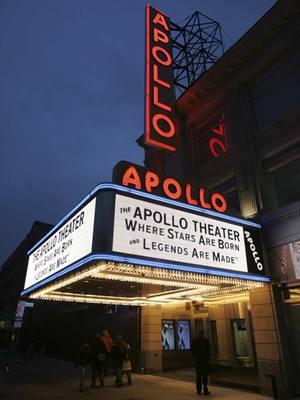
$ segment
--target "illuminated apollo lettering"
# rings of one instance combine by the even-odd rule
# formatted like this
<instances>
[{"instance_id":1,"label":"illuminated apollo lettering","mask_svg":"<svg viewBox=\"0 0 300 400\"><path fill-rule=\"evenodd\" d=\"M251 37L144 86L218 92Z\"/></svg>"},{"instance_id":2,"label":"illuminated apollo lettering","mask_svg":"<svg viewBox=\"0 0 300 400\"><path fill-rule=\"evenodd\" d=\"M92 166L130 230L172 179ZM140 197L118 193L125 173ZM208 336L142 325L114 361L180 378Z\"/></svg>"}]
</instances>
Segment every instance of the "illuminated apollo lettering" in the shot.
<instances>
[{"instance_id":1,"label":"illuminated apollo lettering","mask_svg":"<svg viewBox=\"0 0 300 400\"><path fill-rule=\"evenodd\" d=\"M172 54L172 49L170 36L169 17L149 5L146 8L146 80L145 123L145 143L158 148L176 152L176 128L173 107L175 100L175 96L173 87Z\"/></svg>"},{"instance_id":2,"label":"illuminated apollo lettering","mask_svg":"<svg viewBox=\"0 0 300 400\"><path fill-rule=\"evenodd\" d=\"M257 268L259 271L263 271L263 266L261 258L259 255L255 245L252 237L251 236L250 232L245 230L244 233L245 233L245 237L250 246L249 246L255 263Z\"/></svg>"},{"instance_id":3,"label":"illuminated apollo lettering","mask_svg":"<svg viewBox=\"0 0 300 400\"><path fill-rule=\"evenodd\" d=\"M218 126L212 129L212 134L216 135L217 136L212 136L209 141L209 146L210 152L213 156L215 158L219 157L221 154L227 151L227 146L225 132L225 127L223 117L219 122Z\"/></svg>"},{"instance_id":4,"label":"illuminated apollo lettering","mask_svg":"<svg viewBox=\"0 0 300 400\"><path fill-rule=\"evenodd\" d=\"M155 194L162 194L166 197L175 200L183 201L191 205L198 206L207 209L211 209L221 213L225 212L227 209L227 203L222 194L216 192L212 193L208 193L206 189L201 187L197 188L188 183L184 184L177 179L170 177L161 178L159 175L152 171L148 171L140 167L136 167L135 165L129 164L117 179L120 180L122 185Z\"/></svg>"}]
</instances>

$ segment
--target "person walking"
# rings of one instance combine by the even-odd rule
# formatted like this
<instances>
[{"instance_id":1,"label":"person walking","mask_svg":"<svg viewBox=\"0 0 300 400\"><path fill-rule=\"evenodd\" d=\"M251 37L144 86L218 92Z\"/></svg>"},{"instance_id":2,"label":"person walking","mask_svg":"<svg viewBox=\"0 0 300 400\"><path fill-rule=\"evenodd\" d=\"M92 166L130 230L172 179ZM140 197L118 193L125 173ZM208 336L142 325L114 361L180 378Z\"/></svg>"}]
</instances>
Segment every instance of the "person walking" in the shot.
<instances>
[{"instance_id":1,"label":"person walking","mask_svg":"<svg viewBox=\"0 0 300 400\"><path fill-rule=\"evenodd\" d=\"M123 339L121 335L118 335L116 338L114 345L113 343L111 354L115 376L115 383L117 387L121 387L122 385L122 370L123 362L126 356L126 349L124 345Z\"/></svg>"},{"instance_id":2,"label":"person walking","mask_svg":"<svg viewBox=\"0 0 300 400\"><path fill-rule=\"evenodd\" d=\"M102 342L105 347L106 351L106 359L104 367L104 376L106 376L108 371L109 366L109 362L112 349L113 345L113 341L109 332L107 329L103 329L100 335L100 341Z\"/></svg>"},{"instance_id":3,"label":"person walking","mask_svg":"<svg viewBox=\"0 0 300 400\"><path fill-rule=\"evenodd\" d=\"M105 347L103 343L100 339L100 335L97 335L95 340L93 344L92 343L91 356L92 379L91 385L92 387L96 387L96 378L98 377L100 381L100 386L103 387L104 385L104 373L107 357L106 351Z\"/></svg>"},{"instance_id":4,"label":"person walking","mask_svg":"<svg viewBox=\"0 0 300 400\"><path fill-rule=\"evenodd\" d=\"M203 395L209 395L210 393L207 386L208 384L208 376L210 372L210 344L208 339L204 335L204 331L200 329L198 336L193 339L191 347L192 353L195 361L196 373L196 391L199 396L202 392L203 387Z\"/></svg>"},{"instance_id":5,"label":"person walking","mask_svg":"<svg viewBox=\"0 0 300 400\"><path fill-rule=\"evenodd\" d=\"M79 364L80 374L80 378L79 391L82 392L85 390L85 381L87 377L88 371L88 366L90 365L91 359L91 349L89 345L87 340L83 340L82 344L80 345L79 350L76 361L75 365L76 369Z\"/></svg>"}]
</instances>

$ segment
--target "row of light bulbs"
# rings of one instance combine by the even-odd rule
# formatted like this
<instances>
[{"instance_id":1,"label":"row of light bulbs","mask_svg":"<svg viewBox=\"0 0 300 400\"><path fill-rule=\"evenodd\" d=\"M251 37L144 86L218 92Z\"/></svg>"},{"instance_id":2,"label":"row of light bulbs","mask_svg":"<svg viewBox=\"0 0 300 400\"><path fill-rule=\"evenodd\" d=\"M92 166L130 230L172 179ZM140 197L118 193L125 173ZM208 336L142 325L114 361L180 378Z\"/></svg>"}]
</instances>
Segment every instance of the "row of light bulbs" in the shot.
<instances>
[{"instance_id":1,"label":"row of light bulbs","mask_svg":"<svg viewBox=\"0 0 300 400\"><path fill-rule=\"evenodd\" d=\"M105 304L141 305L164 304L172 302L200 301L211 298L212 302L221 297L232 295L264 286L262 282L226 277L215 276L175 270L168 270L124 263L115 263L111 261L103 262L98 261L88 265L85 269L78 272L68 277L46 286L30 295L30 298L59 301L90 303ZM69 286L73 283L88 278L94 278L104 280L130 282L173 287L177 289L166 292L155 293L147 296L133 297L107 296L72 293L61 291L63 287ZM187 289L181 290L178 294L178 288Z\"/></svg>"}]
</instances>

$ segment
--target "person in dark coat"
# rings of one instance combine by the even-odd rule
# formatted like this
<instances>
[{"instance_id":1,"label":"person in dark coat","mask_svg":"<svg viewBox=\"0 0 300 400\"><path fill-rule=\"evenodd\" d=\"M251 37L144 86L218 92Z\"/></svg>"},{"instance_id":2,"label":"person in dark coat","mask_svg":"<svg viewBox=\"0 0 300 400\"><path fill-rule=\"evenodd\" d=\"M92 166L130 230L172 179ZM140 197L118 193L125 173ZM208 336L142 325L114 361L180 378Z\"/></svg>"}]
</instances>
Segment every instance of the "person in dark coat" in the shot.
<instances>
[{"instance_id":1,"label":"person in dark coat","mask_svg":"<svg viewBox=\"0 0 300 400\"><path fill-rule=\"evenodd\" d=\"M80 382L79 389L82 393L83 392L85 388L85 380L87 376L88 372L88 368L91 362L91 349L87 341L88 340L83 340L82 344L80 345L79 350L76 361L75 365L76 369L78 364L79 365L80 371Z\"/></svg>"},{"instance_id":2,"label":"person in dark coat","mask_svg":"<svg viewBox=\"0 0 300 400\"><path fill-rule=\"evenodd\" d=\"M197 394L201 395L202 389L203 385L203 391L204 395L209 395L210 393L207 386L208 384L208 376L210 372L210 344L208 339L204 335L203 329L201 330L196 338L193 339L191 348L193 356L195 361L196 373L196 386Z\"/></svg>"},{"instance_id":3,"label":"person in dark coat","mask_svg":"<svg viewBox=\"0 0 300 400\"><path fill-rule=\"evenodd\" d=\"M98 377L100 381L100 386L103 387L104 385L104 375L105 367L107 359L107 354L105 346L101 340L100 339L100 335L97 335L95 340L93 344L92 345L91 360L92 374L92 380L91 385L92 387L96 387L96 379L98 375Z\"/></svg>"},{"instance_id":4,"label":"person in dark coat","mask_svg":"<svg viewBox=\"0 0 300 400\"><path fill-rule=\"evenodd\" d=\"M115 383L117 387L121 387L122 385L122 370L123 362L126 356L126 347L124 344L123 337L120 335L118 335L112 347L111 355L113 363L113 366L116 378Z\"/></svg>"}]
</instances>

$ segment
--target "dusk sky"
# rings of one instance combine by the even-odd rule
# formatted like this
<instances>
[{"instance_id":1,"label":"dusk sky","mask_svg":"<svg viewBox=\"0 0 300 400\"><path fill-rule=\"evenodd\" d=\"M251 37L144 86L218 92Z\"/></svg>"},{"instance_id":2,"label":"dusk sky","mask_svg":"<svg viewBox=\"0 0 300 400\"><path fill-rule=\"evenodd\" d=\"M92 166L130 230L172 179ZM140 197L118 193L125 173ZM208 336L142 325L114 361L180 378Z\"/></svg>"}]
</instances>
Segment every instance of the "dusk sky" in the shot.
<instances>
[{"instance_id":1,"label":"dusk sky","mask_svg":"<svg viewBox=\"0 0 300 400\"><path fill-rule=\"evenodd\" d=\"M0 265L5 261L30 230L34 221L38 220L55 224L92 189L100 182L111 181L112 168L119 160L128 160L139 164L143 164L143 152L134 141L143 133L144 121L144 20L146 1L142 0L0 0L0 125L1 143L0 150L1 186ZM156 0L152 5L168 14L177 24L197 10L220 22L223 30L224 45L226 50L263 15L270 9L276 0Z\"/></svg>"}]
</instances>

